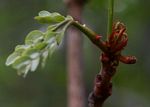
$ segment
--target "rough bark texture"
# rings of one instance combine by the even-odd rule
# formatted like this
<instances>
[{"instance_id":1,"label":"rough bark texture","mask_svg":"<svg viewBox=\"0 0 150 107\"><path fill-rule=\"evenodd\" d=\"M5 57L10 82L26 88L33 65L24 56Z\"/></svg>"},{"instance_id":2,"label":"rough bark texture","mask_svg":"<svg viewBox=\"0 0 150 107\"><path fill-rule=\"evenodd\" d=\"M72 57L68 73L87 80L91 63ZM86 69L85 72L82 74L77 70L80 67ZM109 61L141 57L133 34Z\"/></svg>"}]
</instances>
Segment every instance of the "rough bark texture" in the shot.
<instances>
[{"instance_id":1,"label":"rough bark texture","mask_svg":"<svg viewBox=\"0 0 150 107\"><path fill-rule=\"evenodd\" d=\"M109 36L108 41L105 42L104 45L107 49L107 51L103 51L103 52L100 59L101 59L102 67L99 74L96 77L94 83L94 88L90 95L89 96L89 107L102 107L104 103L105 100L111 95L112 91L112 84L111 80L113 76L116 72L117 66L119 65L119 61L124 63L127 64L134 64L136 62L136 58L133 56L123 56L122 57L121 52L127 44L128 38L126 31L126 28L123 23L118 22L114 24L112 31L113 31L111 35Z\"/></svg>"},{"instance_id":2,"label":"rough bark texture","mask_svg":"<svg viewBox=\"0 0 150 107\"><path fill-rule=\"evenodd\" d=\"M119 62L118 61L118 57L114 57L116 56L109 54L111 55L108 55L104 53L101 56L102 68L100 72L95 78L94 84L94 88L90 95L89 96L89 107L102 107L103 104L106 99L111 95L112 89L112 84L111 80L116 71L116 67L117 67Z\"/></svg>"},{"instance_id":3,"label":"rough bark texture","mask_svg":"<svg viewBox=\"0 0 150 107\"><path fill-rule=\"evenodd\" d=\"M67 47L68 59L67 57L68 65L68 107L85 107L84 87L83 82L83 57L82 46L83 40L80 32L76 29L72 27L68 31L67 43L68 49ZM74 19L80 22L81 22L81 17L83 6L83 1L79 0L66 0L65 2L68 8L68 14L72 16Z\"/></svg>"}]
</instances>

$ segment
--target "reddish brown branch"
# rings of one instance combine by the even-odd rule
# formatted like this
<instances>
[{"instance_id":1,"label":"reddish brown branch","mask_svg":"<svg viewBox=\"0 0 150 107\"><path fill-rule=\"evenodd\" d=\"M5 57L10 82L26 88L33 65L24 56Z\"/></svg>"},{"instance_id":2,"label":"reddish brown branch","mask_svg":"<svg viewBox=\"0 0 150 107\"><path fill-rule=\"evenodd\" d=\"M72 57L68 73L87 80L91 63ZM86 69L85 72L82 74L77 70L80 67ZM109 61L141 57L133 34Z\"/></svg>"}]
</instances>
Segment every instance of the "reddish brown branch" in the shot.
<instances>
[{"instance_id":1,"label":"reddish brown branch","mask_svg":"<svg viewBox=\"0 0 150 107\"><path fill-rule=\"evenodd\" d=\"M102 55L101 56L102 67L100 72L95 78L94 84L94 88L90 95L89 96L89 107L102 107L104 103L105 100L111 95L112 91L112 78L115 73L116 73L116 69L119 64L119 60L120 61L126 64L134 64L136 62L136 58L133 56L123 56L122 57L121 52L127 44L128 36L127 38L126 30L125 26L121 23L116 23L113 27L112 33L109 38L109 40L104 43L105 49L107 49L107 51L103 51Z\"/></svg>"},{"instance_id":2,"label":"reddish brown branch","mask_svg":"<svg viewBox=\"0 0 150 107\"><path fill-rule=\"evenodd\" d=\"M94 86L93 92L90 94L89 99L89 107L102 107L103 104L106 99L111 95L112 89L112 84L111 80L113 75L114 75L116 71L116 67L118 66L118 60L117 56L114 56L110 54L111 55L108 55L104 53L101 56L102 68L99 74L96 76Z\"/></svg>"}]
</instances>

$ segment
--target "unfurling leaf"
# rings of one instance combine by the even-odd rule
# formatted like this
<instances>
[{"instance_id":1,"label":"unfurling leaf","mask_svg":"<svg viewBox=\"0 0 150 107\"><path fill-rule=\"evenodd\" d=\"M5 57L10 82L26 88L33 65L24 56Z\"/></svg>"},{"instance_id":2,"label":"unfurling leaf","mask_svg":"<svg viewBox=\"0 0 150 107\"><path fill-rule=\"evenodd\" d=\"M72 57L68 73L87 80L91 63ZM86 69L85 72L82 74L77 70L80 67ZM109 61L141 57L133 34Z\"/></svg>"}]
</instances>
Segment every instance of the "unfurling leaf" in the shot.
<instances>
[{"instance_id":1,"label":"unfurling leaf","mask_svg":"<svg viewBox=\"0 0 150 107\"><path fill-rule=\"evenodd\" d=\"M12 64L20 57L18 53L14 52L16 53L12 53L11 56L10 54L6 61L6 65L8 66Z\"/></svg>"},{"instance_id":2,"label":"unfurling leaf","mask_svg":"<svg viewBox=\"0 0 150 107\"><path fill-rule=\"evenodd\" d=\"M31 47L30 45L17 45L15 48L15 52L19 53L20 54L24 53L23 52Z\"/></svg>"},{"instance_id":3,"label":"unfurling leaf","mask_svg":"<svg viewBox=\"0 0 150 107\"><path fill-rule=\"evenodd\" d=\"M18 69L19 69L27 65L31 64L31 61L29 57L28 56L24 56L19 58L13 63L13 68Z\"/></svg>"},{"instance_id":4,"label":"unfurling leaf","mask_svg":"<svg viewBox=\"0 0 150 107\"><path fill-rule=\"evenodd\" d=\"M29 58L34 59L40 56L40 51L37 49L29 48L31 49L26 50L21 54L24 56L28 56Z\"/></svg>"},{"instance_id":5,"label":"unfurling leaf","mask_svg":"<svg viewBox=\"0 0 150 107\"><path fill-rule=\"evenodd\" d=\"M44 10L39 12L39 16L43 17L50 16L52 14L49 12Z\"/></svg>"},{"instance_id":6,"label":"unfurling leaf","mask_svg":"<svg viewBox=\"0 0 150 107\"><path fill-rule=\"evenodd\" d=\"M50 13L47 11L41 11L40 13L39 11L39 16L36 16L35 19L42 23L49 24L50 24L45 32L42 32L38 30L31 31L26 37L25 40L25 44L16 46L15 50L7 59L6 64L7 66L12 65L14 69L16 69L19 75L23 75L25 77L29 71L33 71L32 72L36 70L41 60L42 67L43 66L44 66L48 56L51 56L63 39L65 31L66 31L67 27L71 24L73 19L71 16L67 16L66 18L58 13Z\"/></svg>"},{"instance_id":7,"label":"unfurling leaf","mask_svg":"<svg viewBox=\"0 0 150 107\"><path fill-rule=\"evenodd\" d=\"M57 33L52 31L47 31L46 35L45 36L45 40L47 43L51 43L51 42L55 41L55 36L56 38Z\"/></svg>"},{"instance_id":8,"label":"unfurling leaf","mask_svg":"<svg viewBox=\"0 0 150 107\"><path fill-rule=\"evenodd\" d=\"M23 77L27 77L26 76L31 67L31 65L26 65L28 66L23 66L22 68L18 69L17 70L18 75L22 75L21 76L23 75Z\"/></svg>"},{"instance_id":9,"label":"unfurling leaf","mask_svg":"<svg viewBox=\"0 0 150 107\"><path fill-rule=\"evenodd\" d=\"M48 24L49 23L50 24L57 23L61 22L65 20L65 17L61 15L60 14L55 12L56 13L50 13L47 11L40 11L39 14L39 16L36 16L35 19L41 23L45 23Z\"/></svg>"},{"instance_id":10,"label":"unfurling leaf","mask_svg":"<svg viewBox=\"0 0 150 107\"><path fill-rule=\"evenodd\" d=\"M44 42L36 44L35 43L34 48L38 50L43 50L48 44Z\"/></svg>"},{"instance_id":11,"label":"unfurling leaf","mask_svg":"<svg viewBox=\"0 0 150 107\"><path fill-rule=\"evenodd\" d=\"M40 62L40 58L39 57L37 58L33 60L32 59L31 66L31 70L32 72L36 70Z\"/></svg>"},{"instance_id":12,"label":"unfurling leaf","mask_svg":"<svg viewBox=\"0 0 150 107\"><path fill-rule=\"evenodd\" d=\"M56 36L56 40L58 45L60 44L64 36L65 30L61 30L63 31L58 32Z\"/></svg>"},{"instance_id":13,"label":"unfurling leaf","mask_svg":"<svg viewBox=\"0 0 150 107\"><path fill-rule=\"evenodd\" d=\"M27 36L25 40L25 44L30 44L37 43L42 41L44 37L44 35L41 31L35 30L31 32L27 35Z\"/></svg>"},{"instance_id":14,"label":"unfurling leaf","mask_svg":"<svg viewBox=\"0 0 150 107\"><path fill-rule=\"evenodd\" d=\"M48 56L49 52L47 51L46 51L42 53L42 64L41 62L42 67L44 67L46 62L46 60Z\"/></svg>"},{"instance_id":15,"label":"unfurling leaf","mask_svg":"<svg viewBox=\"0 0 150 107\"><path fill-rule=\"evenodd\" d=\"M50 45L50 50L49 48L50 55L52 55L54 51L55 51L57 47L57 43L55 42Z\"/></svg>"}]
</instances>

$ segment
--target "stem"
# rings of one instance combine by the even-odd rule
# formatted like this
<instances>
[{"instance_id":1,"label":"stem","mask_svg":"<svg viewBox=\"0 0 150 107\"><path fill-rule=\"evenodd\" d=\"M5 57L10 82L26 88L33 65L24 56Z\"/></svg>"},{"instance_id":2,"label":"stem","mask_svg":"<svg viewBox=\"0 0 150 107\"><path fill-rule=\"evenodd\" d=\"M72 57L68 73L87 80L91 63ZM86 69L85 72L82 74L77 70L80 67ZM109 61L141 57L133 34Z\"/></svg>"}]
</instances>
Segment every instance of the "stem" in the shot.
<instances>
[{"instance_id":1,"label":"stem","mask_svg":"<svg viewBox=\"0 0 150 107\"><path fill-rule=\"evenodd\" d=\"M76 21L73 21L72 24L74 26L77 28L87 36L92 42L104 52L107 52L107 49L105 45L104 46L104 42L99 39L100 40L95 39L97 38L95 37L99 35L97 34L93 31L84 25L81 24Z\"/></svg>"},{"instance_id":2,"label":"stem","mask_svg":"<svg viewBox=\"0 0 150 107\"><path fill-rule=\"evenodd\" d=\"M112 30L113 19L114 5L114 0L109 0L108 3L108 19L107 32L107 41L109 37L110 34L111 36Z\"/></svg>"},{"instance_id":3,"label":"stem","mask_svg":"<svg viewBox=\"0 0 150 107\"><path fill-rule=\"evenodd\" d=\"M86 26L81 24L77 21L70 20L66 20L62 22L57 25L53 30L54 31L55 31L64 26L65 25L64 29L67 29L65 28L70 26L68 25L72 25L76 27L77 28L87 36L92 42L93 43L104 52L107 52L107 49L103 41L99 39L95 39L98 37L96 36L100 36L92 30L87 27Z\"/></svg>"},{"instance_id":4,"label":"stem","mask_svg":"<svg viewBox=\"0 0 150 107\"><path fill-rule=\"evenodd\" d=\"M101 57L102 67L99 73L100 74L97 74L96 78L95 76L94 88L90 95L89 96L89 107L102 107L105 101L112 93L112 83L111 81L113 76L116 72L117 67L119 63L118 58L111 54L108 54L102 53Z\"/></svg>"},{"instance_id":5,"label":"stem","mask_svg":"<svg viewBox=\"0 0 150 107\"><path fill-rule=\"evenodd\" d=\"M57 25L53 30L54 31L56 31L67 23L71 22L69 21L71 20L66 20L58 24Z\"/></svg>"}]
</instances>

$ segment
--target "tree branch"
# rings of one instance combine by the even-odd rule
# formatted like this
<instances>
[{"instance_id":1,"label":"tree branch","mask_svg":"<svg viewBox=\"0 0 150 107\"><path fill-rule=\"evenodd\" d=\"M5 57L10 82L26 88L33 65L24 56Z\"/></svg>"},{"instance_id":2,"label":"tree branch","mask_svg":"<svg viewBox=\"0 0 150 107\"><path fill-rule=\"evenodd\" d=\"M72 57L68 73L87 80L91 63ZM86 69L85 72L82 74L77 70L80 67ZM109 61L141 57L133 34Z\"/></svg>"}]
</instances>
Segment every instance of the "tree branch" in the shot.
<instances>
[{"instance_id":1,"label":"tree branch","mask_svg":"<svg viewBox=\"0 0 150 107\"><path fill-rule=\"evenodd\" d=\"M114 4L114 0L108 0L108 17L107 30L107 41L109 37L112 32L113 18Z\"/></svg>"},{"instance_id":2,"label":"tree branch","mask_svg":"<svg viewBox=\"0 0 150 107\"><path fill-rule=\"evenodd\" d=\"M117 66L119 65L119 61L120 61L126 64L132 64L136 63L136 58L133 56L122 56L121 52L127 44L128 38L126 31L126 28L124 24L119 22L115 23L112 28L112 32L109 36L106 41L102 41L101 38L101 36L97 34L93 31L84 25L80 24L78 21L70 20L71 22L70 26L71 25L75 26L77 28L87 36L91 41L94 44L101 50L102 50L101 60L102 64L102 67L100 71L95 78L94 84L94 88L92 92L90 93L88 101L89 101L89 107L102 107L104 103L105 100L111 95L112 89L112 78L113 76L116 72Z\"/></svg>"},{"instance_id":3,"label":"tree branch","mask_svg":"<svg viewBox=\"0 0 150 107\"><path fill-rule=\"evenodd\" d=\"M122 57L121 52L127 44L127 39L128 41L127 35L124 29L126 29L124 25L122 23L118 22L113 26L112 33L106 42L104 46L106 46L108 50L103 52L100 58L102 63L102 67L100 72L99 73L95 78L94 84L94 88L90 95L89 96L89 107L102 107L104 103L105 100L111 95L112 91L112 83L111 81L113 76L116 72L117 66L119 65L119 61L120 61L126 64L134 64L136 62L136 58L133 56L123 56Z\"/></svg>"},{"instance_id":4,"label":"tree branch","mask_svg":"<svg viewBox=\"0 0 150 107\"><path fill-rule=\"evenodd\" d=\"M84 25L81 24L77 22L79 21L73 21L72 24L74 26L80 30L82 32L90 39L93 44L94 44L103 51L106 52L107 52L107 49L104 43L101 39L101 36L97 34L93 31Z\"/></svg>"},{"instance_id":5,"label":"tree branch","mask_svg":"<svg viewBox=\"0 0 150 107\"><path fill-rule=\"evenodd\" d=\"M104 53L103 52L101 56L102 68L98 75L95 77L94 88L90 95L89 96L89 107L102 107L103 104L106 99L111 95L112 89L112 84L111 80L113 75L114 75L116 71L116 67L117 67L119 63L117 59L118 59L117 56L114 56L110 54L108 55Z\"/></svg>"}]
</instances>

